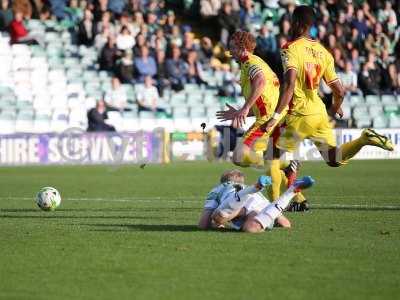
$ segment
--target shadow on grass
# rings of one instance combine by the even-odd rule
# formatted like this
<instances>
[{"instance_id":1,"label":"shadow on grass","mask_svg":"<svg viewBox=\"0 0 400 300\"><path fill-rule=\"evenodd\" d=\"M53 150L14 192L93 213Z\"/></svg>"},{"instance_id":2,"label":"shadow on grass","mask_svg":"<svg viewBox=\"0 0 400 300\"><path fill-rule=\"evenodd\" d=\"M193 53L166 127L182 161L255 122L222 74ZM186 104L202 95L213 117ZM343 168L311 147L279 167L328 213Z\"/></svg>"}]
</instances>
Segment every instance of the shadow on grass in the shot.
<instances>
[{"instance_id":1,"label":"shadow on grass","mask_svg":"<svg viewBox=\"0 0 400 300\"><path fill-rule=\"evenodd\" d=\"M138 219L143 219L147 220L152 219L167 219L167 217L142 216L119 216L121 215L113 216L106 216L98 215L100 216L90 215L89 216L85 215L81 216L67 215L52 214L52 212L40 212L39 210L38 214L34 215L1 215L0 213L0 219L4 218L5 219L115 219L133 219L131 220Z\"/></svg>"},{"instance_id":2,"label":"shadow on grass","mask_svg":"<svg viewBox=\"0 0 400 300\"><path fill-rule=\"evenodd\" d=\"M330 210L349 211L398 211L400 210L400 206L387 206L365 207L361 206L357 207L347 207L333 206L315 207L311 206L311 210Z\"/></svg>"},{"instance_id":3,"label":"shadow on grass","mask_svg":"<svg viewBox=\"0 0 400 300\"><path fill-rule=\"evenodd\" d=\"M237 233L237 231L231 229L217 230L210 230L206 231L198 229L198 227L194 225L187 225L165 224L83 224L88 226L95 227L90 231L105 232L126 232L133 231L156 232L233 232Z\"/></svg>"}]
</instances>

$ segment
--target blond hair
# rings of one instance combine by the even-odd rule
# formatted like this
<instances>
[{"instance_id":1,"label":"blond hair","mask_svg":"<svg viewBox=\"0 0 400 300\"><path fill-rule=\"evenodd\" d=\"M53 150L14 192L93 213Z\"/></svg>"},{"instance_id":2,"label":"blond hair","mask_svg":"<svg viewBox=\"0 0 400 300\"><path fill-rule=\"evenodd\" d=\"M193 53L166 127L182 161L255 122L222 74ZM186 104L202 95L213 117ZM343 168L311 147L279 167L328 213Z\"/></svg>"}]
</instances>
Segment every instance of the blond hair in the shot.
<instances>
[{"instance_id":1,"label":"blond hair","mask_svg":"<svg viewBox=\"0 0 400 300\"><path fill-rule=\"evenodd\" d=\"M237 169L232 169L234 170L230 170L223 172L220 178L220 182L223 183L230 181L237 183L244 183L244 175L241 171Z\"/></svg>"}]
</instances>

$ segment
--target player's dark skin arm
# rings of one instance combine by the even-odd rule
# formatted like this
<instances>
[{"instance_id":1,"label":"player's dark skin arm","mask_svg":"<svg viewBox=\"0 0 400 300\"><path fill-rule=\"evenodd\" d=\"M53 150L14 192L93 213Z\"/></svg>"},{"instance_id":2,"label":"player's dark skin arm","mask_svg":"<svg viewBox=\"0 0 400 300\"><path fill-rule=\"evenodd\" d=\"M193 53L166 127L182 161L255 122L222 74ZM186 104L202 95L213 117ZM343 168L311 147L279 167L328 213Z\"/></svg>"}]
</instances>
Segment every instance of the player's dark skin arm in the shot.
<instances>
[{"instance_id":1,"label":"player's dark skin arm","mask_svg":"<svg viewBox=\"0 0 400 300\"><path fill-rule=\"evenodd\" d=\"M275 113L281 114L286 107L287 107L291 100L293 96L295 86L297 71L294 69L290 69L286 71L284 75L284 79L283 88L279 98L277 106L275 110ZM273 126L277 123L277 120L271 118L271 119L266 122L261 128L265 130L263 131L269 132Z\"/></svg>"},{"instance_id":2,"label":"player's dark skin arm","mask_svg":"<svg viewBox=\"0 0 400 300\"><path fill-rule=\"evenodd\" d=\"M341 119L343 116L343 112L341 108L344 99L345 93L344 89L340 81L341 80L336 80L329 85L332 90L333 94L333 102L329 112L332 117L336 117L335 116L337 113Z\"/></svg>"}]
</instances>

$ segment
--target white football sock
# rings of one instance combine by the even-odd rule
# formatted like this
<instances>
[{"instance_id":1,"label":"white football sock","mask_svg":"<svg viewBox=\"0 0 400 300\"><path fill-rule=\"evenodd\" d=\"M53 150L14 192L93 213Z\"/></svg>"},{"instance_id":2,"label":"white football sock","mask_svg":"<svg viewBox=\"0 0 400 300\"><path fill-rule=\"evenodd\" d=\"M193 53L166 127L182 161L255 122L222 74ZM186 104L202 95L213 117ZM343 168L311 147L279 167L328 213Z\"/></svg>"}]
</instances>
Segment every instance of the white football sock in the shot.
<instances>
[{"instance_id":1,"label":"white football sock","mask_svg":"<svg viewBox=\"0 0 400 300\"><path fill-rule=\"evenodd\" d=\"M275 201L262 210L255 218L256 220L260 222L264 229L267 228L272 228L273 225L276 218L277 218L281 215L283 210L287 207L293 198L296 194L294 191L294 187L291 187Z\"/></svg>"}]
</instances>

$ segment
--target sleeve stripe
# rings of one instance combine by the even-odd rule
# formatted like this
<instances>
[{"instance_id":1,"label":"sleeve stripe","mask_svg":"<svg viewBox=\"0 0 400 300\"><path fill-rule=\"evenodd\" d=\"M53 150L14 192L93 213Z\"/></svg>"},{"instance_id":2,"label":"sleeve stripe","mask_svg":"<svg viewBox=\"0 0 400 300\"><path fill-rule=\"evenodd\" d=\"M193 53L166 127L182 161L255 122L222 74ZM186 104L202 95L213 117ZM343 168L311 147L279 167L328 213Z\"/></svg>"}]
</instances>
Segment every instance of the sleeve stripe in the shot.
<instances>
[{"instance_id":1,"label":"sleeve stripe","mask_svg":"<svg viewBox=\"0 0 400 300\"><path fill-rule=\"evenodd\" d=\"M251 65L253 66L250 66L248 71L249 73L250 78L252 78L260 71L262 71L262 69L256 65Z\"/></svg>"},{"instance_id":2,"label":"sleeve stripe","mask_svg":"<svg viewBox=\"0 0 400 300\"><path fill-rule=\"evenodd\" d=\"M338 78L336 78L328 82L325 83L328 85L329 85L338 80L341 80Z\"/></svg>"},{"instance_id":3,"label":"sleeve stripe","mask_svg":"<svg viewBox=\"0 0 400 300\"><path fill-rule=\"evenodd\" d=\"M262 73L262 70L260 69L252 71L249 73L249 75L251 80L255 78L259 73Z\"/></svg>"}]
</instances>

